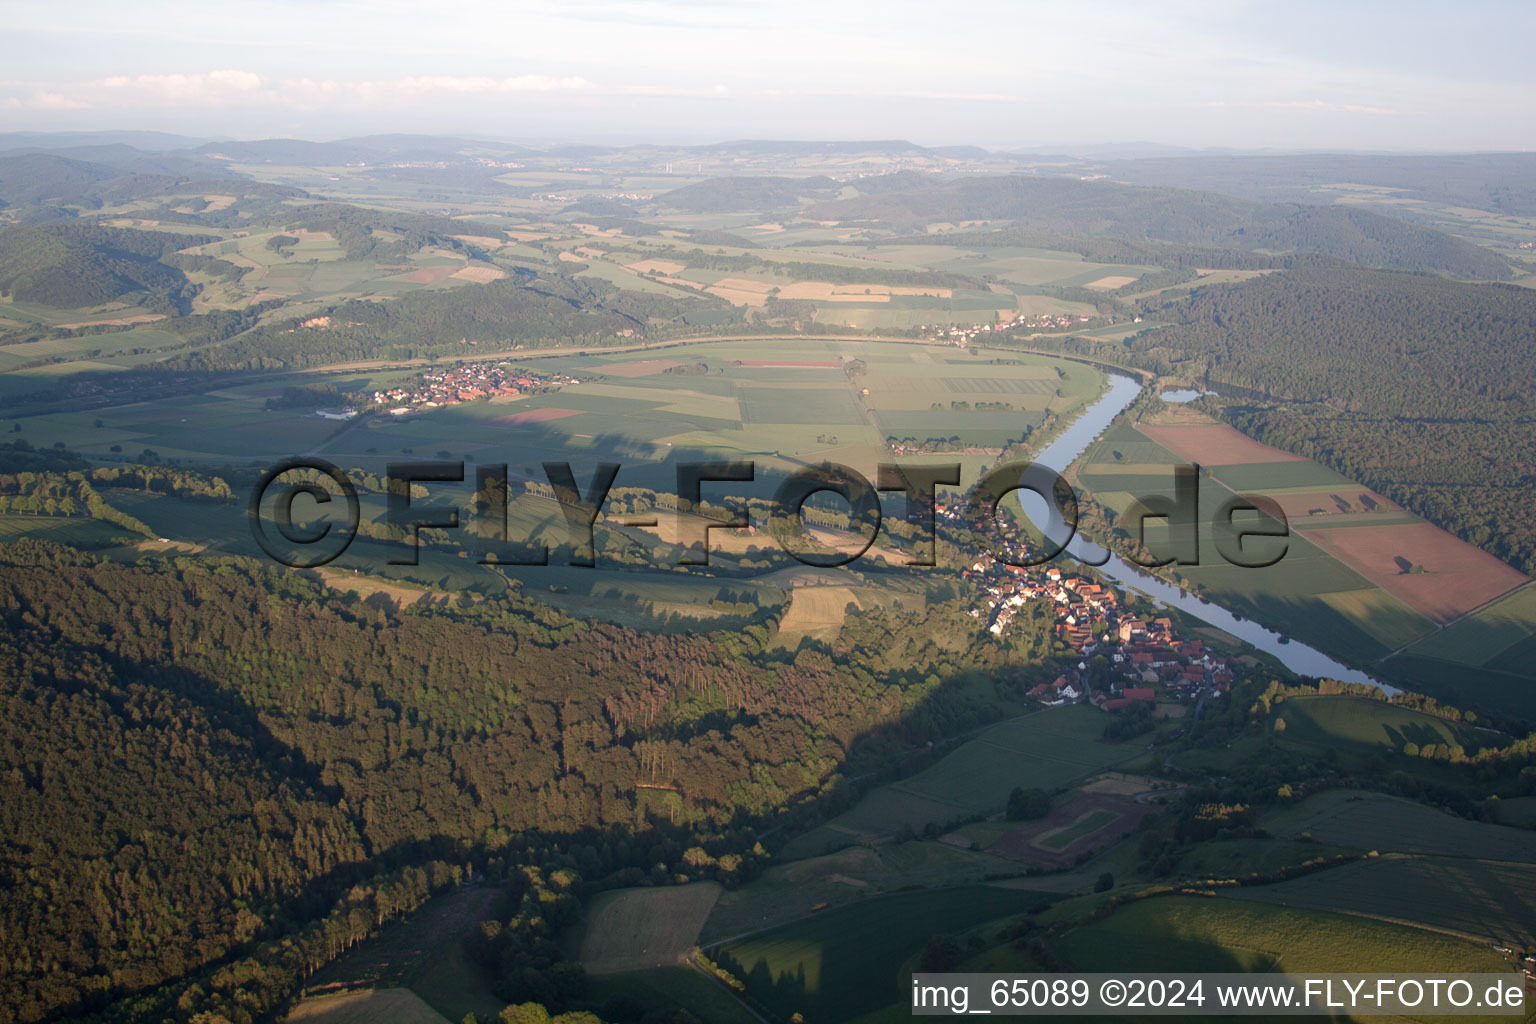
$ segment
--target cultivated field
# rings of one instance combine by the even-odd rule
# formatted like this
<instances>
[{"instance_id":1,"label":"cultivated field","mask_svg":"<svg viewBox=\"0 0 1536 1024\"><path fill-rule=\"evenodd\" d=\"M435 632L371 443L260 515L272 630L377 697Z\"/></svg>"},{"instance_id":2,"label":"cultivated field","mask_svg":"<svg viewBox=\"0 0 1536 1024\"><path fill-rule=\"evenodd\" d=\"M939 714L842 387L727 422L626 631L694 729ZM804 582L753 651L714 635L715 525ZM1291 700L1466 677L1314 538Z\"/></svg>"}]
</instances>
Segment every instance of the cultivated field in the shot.
<instances>
[{"instance_id":1,"label":"cultivated field","mask_svg":"<svg viewBox=\"0 0 1536 1024\"><path fill-rule=\"evenodd\" d=\"M465 887L435 898L404 920L386 927L379 934L356 947L307 980L305 993L315 995L314 1003L324 1009L335 996L324 995L329 989L371 989L348 1016L318 1018L326 1024L396 1019L392 1012L398 1008L404 1022L434 1023L444 1018L457 1022L468 1012L491 1017L505 1004L490 991L480 968L471 960L468 945L481 922L495 916L502 893L492 886ZM424 1017L407 1015L435 1011L443 1016Z\"/></svg>"},{"instance_id":2,"label":"cultivated field","mask_svg":"<svg viewBox=\"0 0 1536 1024\"><path fill-rule=\"evenodd\" d=\"M1536 636L1536 587L1525 586L1490 605L1436 633L1409 649L1414 655L1476 665L1485 665L1499 661L1506 652L1513 652ZM1517 655L1511 668L1521 664L1524 655Z\"/></svg>"},{"instance_id":3,"label":"cultivated field","mask_svg":"<svg viewBox=\"0 0 1536 1024\"><path fill-rule=\"evenodd\" d=\"M392 1024L452 1024L407 988L385 988L339 993L310 997L297 1004L283 1020L292 1024L373 1024L380 1021L388 1021Z\"/></svg>"},{"instance_id":4,"label":"cultivated field","mask_svg":"<svg viewBox=\"0 0 1536 1024\"><path fill-rule=\"evenodd\" d=\"M785 856L806 856L851 843L872 841L906 827L919 831L930 823L942 825L964 818L1000 811L1015 786L1054 789L1136 756L1141 750L1129 745L1103 743L1099 738L1105 721L1103 713L1085 704L1045 710L995 726L968 741L930 767L912 777L877 788L852 809L813 832L794 841L785 851Z\"/></svg>"},{"instance_id":5,"label":"cultivated field","mask_svg":"<svg viewBox=\"0 0 1536 1024\"><path fill-rule=\"evenodd\" d=\"M1345 661L1445 700L1482 705L1516 713L1529 706L1529 689L1520 683L1536 653L1536 595L1499 597L1528 582L1522 574L1327 468L1255 442L1191 409L1180 408L1159 413L1155 421L1111 426L1080 462L1075 477L1098 502L1122 516L1138 496L1172 495L1170 467L1184 460L1212 467L1200 480L1201 564L1177 567L1176 574L1203 596ZM1279 502L1292 530L1282 560L1267 569L1248 569L1227 564L1214 546L1210 525L1222 503L1236 494L1260 494ZM1167 530L1154 521L1147 532L1150 542L1160 543ZM1443 630L1437 627L1491 600L1495 602Z\"/></svg>"},{"instance_id":6,"label":"cultivated field","mask_svg":"<svg viewBox=\"0 0 1536 1024\"><path fill-rule=\"evenodd\" d=\"M697 941L700 931L723 889L715 882L698 882L687 885L622 890L600 894L587 910L579 943L579 959L587 970L595 974L629 971L676 964Z\"/></svg>"},{"instance_id":7,"label":"cultivated field","mask_svg":"<svg viewBox=\"0 0 1536 1024\"><path fill-rule=\"evenodd\" d=\"M985 875L1013 870L1007 862L989 854L956 848L944 842L917 841L901 843L884 843L873 847L853 846L831 854L777 864L745 886L722 893L698 939L705 945L792 922L812 914L814 906L838 907L913 888L936 888L981 882Z\"/></svg>"},{"instance_id":8,"label":"cultivated field","mask_svg":"<svg viewBox=\"0 0 1536 1024\"><path fill-rule=\"evenodd\" d=\"M1291 462L1305 462L1304 458L1265 445L1224 424L1176 424L1161 425L1141 424L1138 430L1186 462L1202 465L1217 466Z\"/></svg>"},{"instance_id":9,"label":"cultivated field","mask_svg":"<svg viewBox=\"0 0 1536 1024\"><path fill-rule=\"evenodd\" d=\"M1293 837L1309 834L1317 841L1363 850L1482 859L1536 864L1536 833L1527 830L1470 821L1410 801L1378 794L1331 790L1267 817L1264 826L1277 835Z\"/></svg>"},{"instance_id":10,"label":"cultivated field","mask_svg":"<svg viewBox=\"0 0 1536 1024\"><path fill-rule=\"evenodd\" d=\"M1461 859L1388 855L1317 872L1273 885L1229 890L1223 893L1239 899L1354 914L1457 934L1481 943L1516 948L1536 947L1536 866Z\"/></svg>"},{"instance_id":11,"label":"cultivated field","mask_svg":"<svg viewBox=\"0 0 1536 1024\"><path fill-rule=\"evenodd\" d=\"M1341 914L1208 897L1172 896L1142 900L1120 909L1107 918L1069 932L1059 943L1059 951L1075 968L1085 971L1212 971L1445 972L1508 971L1508 963L1485 945L1418 929Z\"/></svg>"},{"instance_id":12,"label":"cultivated field","mask_svg":"<svg viewBox=\"0 0 1536 1024\"><path fill-rule=\"evenodd\" d=\"M1437 621L1445 623L1529 581L1524 574L1488 554L1448 534L1430 523L1420 523L1362 528L1329 528L1308 530L1308 538L1387 591ZM1412 571L1421 566L1424 572Z\"/></svg>"},{"instance_id":13,"label":"cultivated field","mask_svg":"<svg viewBox=\"0 0 1536 1024\"><path fill-rule=\"evenodd\" d=\"M1034 892L985 886L964 886L864 900L853 906L820 912L793 924L706 950L709 955L747 983L749 992L783 1020L802 1012L808 1021L845 1022L904 1000L906 981L897 972L936 933L954 933L1052 901L1053 897Z\"/></svg>"}]
</instances>

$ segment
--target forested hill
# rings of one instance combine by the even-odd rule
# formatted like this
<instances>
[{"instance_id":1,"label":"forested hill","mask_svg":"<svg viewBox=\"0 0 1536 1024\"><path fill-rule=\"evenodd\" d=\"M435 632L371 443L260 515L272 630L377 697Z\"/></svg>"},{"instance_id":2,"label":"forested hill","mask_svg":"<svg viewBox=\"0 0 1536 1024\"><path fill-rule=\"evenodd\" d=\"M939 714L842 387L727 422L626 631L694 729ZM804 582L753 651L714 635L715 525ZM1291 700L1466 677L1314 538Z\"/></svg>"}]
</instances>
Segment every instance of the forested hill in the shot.
<instances>
[{"instance_id":1,"label":"forested hill","mask_svg":"<svg viewBox=\"0 0 1536 1024\"><path fill-rule=\"evenodd\" d=\"M1147 188L1073 179L1014 175L953 181L925 188L814 203L804 213L812 219L873 222L907 232L937 222L1005 221L1022 230L1057 235L1096 235L1198 246L1322 254L1377 267L1430 271L1468 279L1502 279L1511 275L1508 263L1495 254L1445 234L1366 211L1260 203L1213 193L1167 188Z\"/></svg>"},{"instance_id":2,"label":"forested hill","mask_svg":"<svg viewBox=\"0 0 1536 1024\"><path fill-rule=\"evenodd\" d=\"M180 270L160 261L180 249L215 241L218 237L104 227L91 222L0 228L0 292L13 299L62 307L84 307L139 293L174 311L184 302L188 280Z\"/></svg>"},{"instance_id":3,"label":"forested hill","mask_svg":"<svg viewBox=\"0 0 1536 1024\"><path fill-rule=\"evenodd\" d=\"M1142 365L1207 381L1217 392L1232 385L1255 394L1226 409L1236 425L1266 442L1317 459L1369 485L1528 573L1536 572L1536 512L1528 500L1536 473L1536 399L1528 385L1536 365L1536 291L1505 285L1469 285L1429 275L1346 269L1275 272L1241 284L1207 286L1159 310L1156 315L1176 325L1135 338L1131 354Z\"/></svg>"},{"instance_id":4,"label":"forested hill","mask_svg":"<svg viewBox=\"0 0 1536 1024\"><path fill-rule=\"evenodd\" d=\"M663 881L700 875L682 853L697 843L749 867L755 830L787 806L832 787L851 755L869 758L959 733L997 715L980 678L1019 697L1042 671L1051 646L1049 618L1019 619L1009 641L980 640L961 600L934 603L924 613L853 615L833 650L770 654L764 628L706 636L654 636L611 626L580 626L550 609L509 596L453 608L431 605L395 613L385 600L327 593L313 576L217 558L122 566L33 541L0 546L0 777L12 795L0 807L0 928L8 967L0 976L0 1020L9 1023L106 1008L102 1021L184 1021L211 1009L240 1024L262 1018L318 963L342 949L297 955L304 944L252 944L297 933L342 901L341 933L354 941L400 908L355 883L437 858L519 863L533 835L599 837L570 871L632 884L664 864ZM247 959L209 980L198 972L236 954Z\"/></svg>"},{"instance_id":5,"label":"forested hill","mask_svg":"<svg viewBox=\"0 0 1536 1024\"><path fill-rule=\"evenodd\" d=\"M642 338L671 327L681 328L687 314L723 307L723 301L622 290L603 280L550 274L537 277L528 274L463 289L420 291L384 303L354 299L326 309L332 324L304 326L307 317L290 318L256 328L225 344L195 351L168 364L174 369L208 370L298 368L371 360L471 354L475 351L504 351L520 346L612 343L621 330Z\"/></svg>"},{"instance_id":6,"label":"forested hill","mask_svg":"<svg viewBox=\"0 0 1536 1024\"><path fill-rule=\"evenodd\" d=\"M837 182L824 176L804 178L762 176L714 178L676 189L658 197L663 205L690 212L703 213L749 211L771 212L776 209L794 204L806 197L821 197L834 194L839 186Z\"/></svg>"}]
</instances>

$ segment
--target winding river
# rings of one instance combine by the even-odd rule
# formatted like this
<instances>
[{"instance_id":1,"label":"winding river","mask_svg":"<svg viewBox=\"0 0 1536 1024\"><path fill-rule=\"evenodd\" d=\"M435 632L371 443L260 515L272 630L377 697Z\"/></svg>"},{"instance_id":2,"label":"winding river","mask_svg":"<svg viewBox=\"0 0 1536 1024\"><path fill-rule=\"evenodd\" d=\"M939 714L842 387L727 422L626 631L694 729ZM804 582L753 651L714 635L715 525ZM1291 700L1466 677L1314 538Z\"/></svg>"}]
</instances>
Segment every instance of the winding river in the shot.
<instances>
[{"instance_id":1,"label":"winding river","mask_svg":"<svg viewBox=\"0 0 1536 1024\"><path fill-rule=\"evenodd\" d=\"M1297 674L1326 677L1346 682L1374 684L1391 694L1399 691L1296 640L1282 641L1281 635L1253 621L1238 618L1217 604L1207 603L1176 586L1144 574L1140 569L1078 535L1068 546L1068 553L1088 565L1097 565L1099 573L1123 586L1159 601L1234 636L1271 655ZM1127 376L1108 373L1109 385L1103 395L1036 457L1036 461L1060 474L1093 443L1107 426L1139 393L1142 385ZM1028 490L1019 492L1025 513L1034 523L1047 522L1045 533L1058 541L1067 533L1062 517L1042 499Z\"/></svg>"}]
</instances>

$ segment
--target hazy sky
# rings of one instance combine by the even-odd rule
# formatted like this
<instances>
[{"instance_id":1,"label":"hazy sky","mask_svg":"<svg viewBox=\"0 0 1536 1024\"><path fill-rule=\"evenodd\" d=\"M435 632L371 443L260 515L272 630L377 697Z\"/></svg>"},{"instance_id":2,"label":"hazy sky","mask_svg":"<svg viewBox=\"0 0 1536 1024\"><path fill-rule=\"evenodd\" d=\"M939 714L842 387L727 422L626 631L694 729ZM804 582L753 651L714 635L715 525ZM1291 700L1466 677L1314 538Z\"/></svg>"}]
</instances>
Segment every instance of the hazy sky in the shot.
<instances>
[{"instance_id":1,"label":"hazy sky","mask_svg":"<svg viewBox=\"0 0 1536 1024\"><path fill-rule=\"evenodd\" d=\"M4 63L0 65L0 130L148 128L198 135L329 138L384 131L425 131L522 140L705 141L735 138L891 138L998 146L1144 140L1174 145L1258 148L1529 149L1536 145L1536 3L1418 2L992 3L685 0L429 3L398 0L215 3L6 1Z\"/></svg>"}]
</instances>

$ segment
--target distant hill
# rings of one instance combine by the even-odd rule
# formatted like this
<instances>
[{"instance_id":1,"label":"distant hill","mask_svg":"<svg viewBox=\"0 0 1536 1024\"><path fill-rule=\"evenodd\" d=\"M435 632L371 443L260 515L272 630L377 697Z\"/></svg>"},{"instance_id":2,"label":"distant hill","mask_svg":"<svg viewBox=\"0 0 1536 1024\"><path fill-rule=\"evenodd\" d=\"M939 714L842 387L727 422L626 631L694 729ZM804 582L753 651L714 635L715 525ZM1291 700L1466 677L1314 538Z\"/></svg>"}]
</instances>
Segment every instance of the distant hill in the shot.
<instances>
[{"instance_id":1,"label":"distant hill","mask_svg":"<svg viewBox=\"0 0 1536 1024\"><path fill-rule=\"evenodd\" d=\"M866 221L909 232L930 223L972 220L1005 221L1025 230L1056 235L1095 235L1197 246L1317 253L1386 268L1431 271L1462 278L1501 279L1510 276L1510 266L1497 255L1448 235L1363 210L1260 203L1219 194L1167 188L1149 188L1067 178L1015 175L957 180L919 189L820 202L806 209L805 216L820 220Z\"/></svg>"},{"instance_id":2,"label":"distant hill","mask_svg":"<svg viewBox=\"0 0 1536 1024\"><path fill-rule=\"evenodd\" d=\"M178 234L103 227L87 223L64 224L10 227L0 231L0 291L13 299L70 308L94 305L142 292L174 305L188 282L183 272L160 262L161 258L186 247L216 241L216 236Z\"/></svg>"},{"instance_id":3,"label":"distant hill","mask_svg":"<svg viewBox=\"0 0 1536 1024\"><path fill-rule=\"evenodd\" d=\"M0 132L0 151L27 150L43 151L82 147L130 147L143 152L158 153L192 149L212 140L153 131L116 130L112 131L62 132Z\"/></svg>"},{"instance_id":4,"label":"distant hill","mask_svg":"<svg viewBox=\"0 0 1536 1024\"><path fill-rule=\"evenodd\" d=\"M926 148L904 140L849 141L763 140L735 140L726 142L684 147L684 151L705 153L710 152L792 156L876 154L895 155L905 153L926 153L931 151Z\"/></svg>"},{"instance_id":5,"label":"distant hill","mask_svg":"<svg viewBox=\"0 0 1536 1024\"><path fill-rule=\"evenodd\" d=\"M0 158L0 200L7 205L29 205L51 200L78 202L93 194L102 184L123 177L123 172L110 166L43 153L34 153Z\"/></svg>"},{"instance_id":6,"label":"distant hill","mask_svg":"<svg viewBox=\"0 0 1536 1024\"><path fill-rule=\"evenodd\" d=\"M306 196L300 189L257 182L231 175L221 176L221 169L175 158L157 158L124 148L125 152L113 152L125 165L77 159L53 153L26 153L0 157L0 203L7 207L31 207L68 205L91 209L104 205L162 196L216 193L282 199ZM160 173L183 168L187 173Z\"/></svg>"},{"instance_id":7,"label":"distant hill","mask_svg":"<svg viewBox=\"0 0 1536 1024\"><path fill-rule=\"evenodd\" d=\"M802 199L828 196L842 187L839 183L825 176L798 178L766 176L743 176L710 179L663 194L658 199L663 205L690 212L703 213L750 211L766 213L778 208L798 204Z\"/></svg>"},{"instance_id":8,"label":"distant hill","mask_svg":"<svg viewBox=\"0 0 1536 1024\"><path fill-rule=\"evenodd\" d=\"M1301 200L1326 201L1339 184L1361 184L1402 190L1404 198L1443 202L1518 216L1536 216L1536 153L1490 153L1486 154L1415 155L1309 154L1293 155L1212 155L1119 160L1104 164L1102 169L1115 179L1136 184L1216 190L1234 196L1263 200Z\"/></svg>"}]
</instances>

